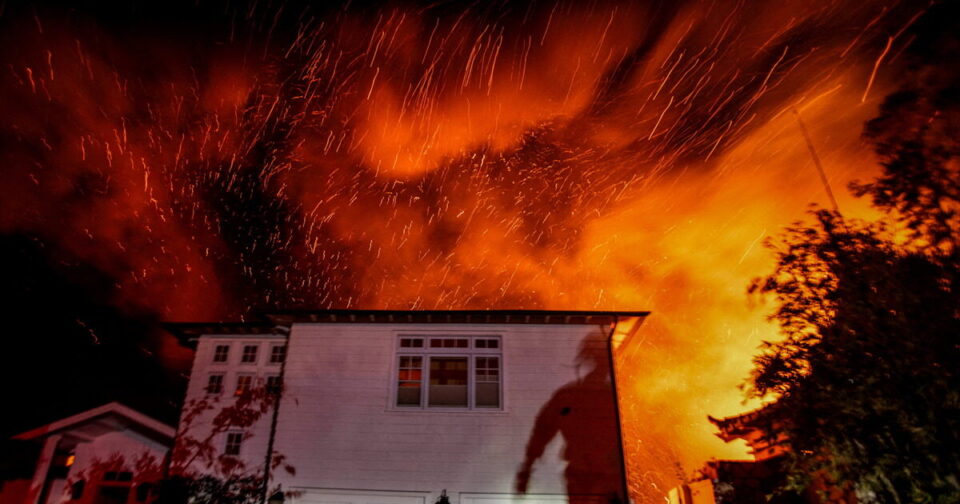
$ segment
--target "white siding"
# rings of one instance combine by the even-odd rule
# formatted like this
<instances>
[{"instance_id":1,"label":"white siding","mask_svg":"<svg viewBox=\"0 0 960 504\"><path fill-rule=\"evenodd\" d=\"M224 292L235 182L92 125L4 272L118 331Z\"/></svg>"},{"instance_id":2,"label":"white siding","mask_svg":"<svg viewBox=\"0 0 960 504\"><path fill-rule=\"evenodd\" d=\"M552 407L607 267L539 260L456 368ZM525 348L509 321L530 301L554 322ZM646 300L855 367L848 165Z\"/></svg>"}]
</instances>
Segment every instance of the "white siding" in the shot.
<instances>
[{"instance_id":1,"label":"white siding","mask_svg":"<svg viewBox=\"0 0 960 504\"><path fill-rule=\"evenodd\" d=\"M186 395L184 413L188 412L191 401L219 397L219 403L207 413L201 416L191 425L186 425L182 417L178 436L188 435L198 439L206 437L213 427L213 418L222 408L233 404L238 375L253 374L256 382L262 384L268 375L279 375L281 365L268 362L272 345L284 344L284 337L280 335L206 335L199 339ZM248 472L261 472L266 455L272 411L262 416L254 426L242 430L250 435L242 444L240 455L236 457L244 463ZM224 374L223 391L217 396L208 396L206 389L210 374ZM258 345L257 361L253 363L241 363L241 356L245 345ZM215 348L219 345L230 345L227 363L213 363ZM211 442L222 453L226 443L226 433L216 436ZM216 473L202 464L194 463L191 469L204 473Z\"/></svg>"},{"instance_id":2,"label":"white siding","mask_svg":"<svg viewBox=\"0 0 960 504\"><path fill-rule=\"evenodd\" d=\"M283 397L277 427L276 448L296 470L295 478L278 470L273 479L287 489L344 489L426 493L431 504L445 488L454 504L460 501L460 494L513 493L516 477L538 413L558 389L578 380L576 361L581 342L589 335L608 332L608 327L578 325L352 324L295 324L291 331ZM503 411L399 411L390 404L395 380L396 336L399 332L425 334L499 334L502 338L503 364ZM561 456L562 438L556 437L535 467L527 490L529 494L565 495L564 466Z\"/></svg>"}]
</instances>

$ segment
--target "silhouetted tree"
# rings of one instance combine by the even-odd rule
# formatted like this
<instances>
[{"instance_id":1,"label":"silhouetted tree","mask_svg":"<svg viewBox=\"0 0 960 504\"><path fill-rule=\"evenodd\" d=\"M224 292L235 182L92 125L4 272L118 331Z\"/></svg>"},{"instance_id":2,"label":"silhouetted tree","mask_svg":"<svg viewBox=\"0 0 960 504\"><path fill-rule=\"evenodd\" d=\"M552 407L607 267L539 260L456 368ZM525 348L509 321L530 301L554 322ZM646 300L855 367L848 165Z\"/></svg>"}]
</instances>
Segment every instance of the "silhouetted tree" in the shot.
<instances>
[{"instance_id":1,"label":"silhouetted tree","mask_svg":"<svg viewBox=\"0 0 960 504\"><path fill-rule=\"evenodd\" d=\"M788 489L808 489L815 478L856 492L860 502L960 502L960 254L957 247L960 230L960 80L955 66L918 65L913 69L917 77L905 89L887 98L880 116L868 123L864 135L874 143L884 171L873 182L851 186L856 195L868 196L885 217L873 224L844 218L837 212L814 211L815 224L794 224L778 240L767 245L776 251L777 265L769 276L754 281L750 291L773 295L777 306L772 318L780 324L783 340L764 343L748 387L751 395L778 397L790 445ZM929 44L928 51L949 51L958 47L954 30L935 32L942 35L918 39L917 45ZM934 9L920 24L957 23L957 17Z\"/></svg>"}]
</instances>

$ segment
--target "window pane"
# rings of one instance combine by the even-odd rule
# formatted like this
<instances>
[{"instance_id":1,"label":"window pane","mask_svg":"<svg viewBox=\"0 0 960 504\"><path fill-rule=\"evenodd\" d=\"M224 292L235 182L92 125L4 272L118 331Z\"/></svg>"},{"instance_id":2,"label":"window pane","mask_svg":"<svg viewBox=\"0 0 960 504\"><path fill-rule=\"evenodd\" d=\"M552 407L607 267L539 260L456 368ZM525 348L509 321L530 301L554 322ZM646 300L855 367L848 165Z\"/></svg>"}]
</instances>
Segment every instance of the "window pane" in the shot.
<instances>
[{"instance_id":1,"label":"window pane","mask_svg":"<svg viewBox=\"0 0 960 504\"><path fill-rule=\"evenodd\" d=\"M492 407L497 408L500 406L499 399L499 383L493 382L476 383L476 407Z\"/></svg>"},{"instance_id":2,"label":"window pane","mask_svg":"<svg viewBox=\"0 0 960 504\"><path fill-rule=\"evenodd\" d=\"M400 386L397 393L397 406L414 406L419 407L421 403L421 388L419 383L412 383L414 384L407 383Z\"/></svg>"},{"instance_id":3,"label":"window pane","mask_svg":"<svg viewBox=\"0 0 960 504\"><path fill-rule=\"evenodd\" d=\"M430 379L429 406L467 407L467 357L430 357Z\"/></svg>"}]
</instances>

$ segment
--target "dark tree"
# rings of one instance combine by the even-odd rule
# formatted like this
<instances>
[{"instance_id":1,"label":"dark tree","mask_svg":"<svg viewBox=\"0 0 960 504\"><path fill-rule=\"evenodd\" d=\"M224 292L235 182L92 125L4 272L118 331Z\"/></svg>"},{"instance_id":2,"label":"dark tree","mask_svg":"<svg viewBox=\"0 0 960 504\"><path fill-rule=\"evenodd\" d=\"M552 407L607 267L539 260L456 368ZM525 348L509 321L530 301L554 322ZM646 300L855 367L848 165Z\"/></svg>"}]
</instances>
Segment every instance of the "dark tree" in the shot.
<instances>
[{"instance_id":1,"label":"dark tree","mask_svg":"<svg viewBox=\"0 0 960 504\"><path fill-rule=\"evenodd\" d=\"M777 265L771 275L754 281L750 291L772 295L777 304L772 319L780 324L783 340L764 343L748 387L751 395L778 398L790 447L788 489L808 489L815 478L855 492L861 502L960 502L960 242L960 70L944 61L957 50L957 6L937 6L918 23L914 51L923 51L927 62L914 62L911 82L884 102L880 116L868 123L864 135L874 143L884 169L874 181L851 186L856 195L868 196L884 217L874 224L848 219L833 211L814 211L814 224L796 224L769 245L777 254Z\"/></svg>"}]
</instances>

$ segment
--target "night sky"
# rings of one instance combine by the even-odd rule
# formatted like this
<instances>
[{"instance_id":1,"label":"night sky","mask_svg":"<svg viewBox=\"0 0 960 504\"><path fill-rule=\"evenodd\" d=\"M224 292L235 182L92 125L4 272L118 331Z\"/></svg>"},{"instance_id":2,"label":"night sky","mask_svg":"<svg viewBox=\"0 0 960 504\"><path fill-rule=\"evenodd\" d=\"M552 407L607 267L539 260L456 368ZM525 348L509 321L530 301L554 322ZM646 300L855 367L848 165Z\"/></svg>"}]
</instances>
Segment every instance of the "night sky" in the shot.
<instances>
[{"instance_id":1,"label":"night sky","mask_svg":"<svg viewBox=\"0 0 960 504\"><path fill-rule=\"evenodd\" d=\"M850 215L871 216L868 204L845 191L846 183L878 172L871 146L859 133L890 93L935 82L956 60L956 4L889 1L771 2L748 7L732 2L394 2L319 6L300 1L0 4L0 156L0 239L7 345L0 368L13 414L3 415L0 434L8 435L115 399L174 423L191 355L159 327L163 321L240 321L272 308L652 310L631 377L654 439L684 439L670 452L692 467L705 457L727 454L704 419L745 411L739 390L759 341L776 336L763 307L746 299L745 286L773 264L762 241L826 198L791 109L806 121L842 208Z\"/></svg>"}]
</instances>

